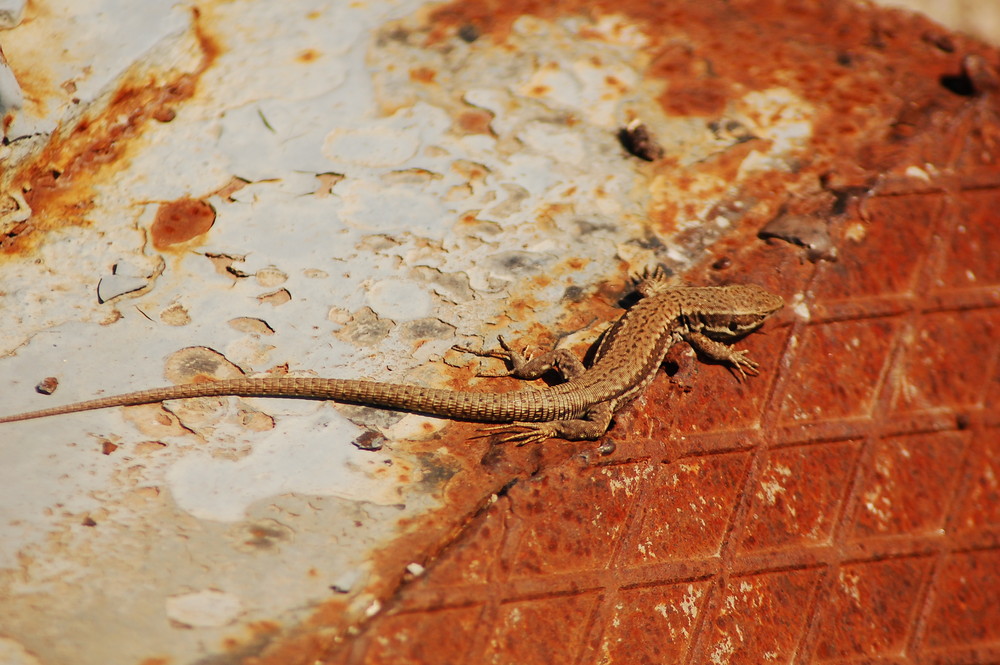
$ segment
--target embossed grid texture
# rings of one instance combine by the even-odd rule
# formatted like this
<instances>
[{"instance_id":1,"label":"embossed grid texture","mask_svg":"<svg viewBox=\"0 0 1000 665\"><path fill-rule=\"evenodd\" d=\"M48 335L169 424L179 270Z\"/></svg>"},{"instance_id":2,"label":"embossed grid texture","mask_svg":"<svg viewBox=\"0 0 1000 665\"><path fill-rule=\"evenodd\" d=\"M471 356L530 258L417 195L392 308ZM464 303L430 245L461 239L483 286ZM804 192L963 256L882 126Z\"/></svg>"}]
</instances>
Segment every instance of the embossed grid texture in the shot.
<instances>
[{"instance_id":1,"label":"embossed grid texture","mask_svg":"<svg viewBox=\"0 0 1000 665\"><path fill-rule=\"evenodd\" d=\"M871 110L895 118L891 134L849 156L834 141L819 148L831 165L825 185L840 201L827 218L839 260L811 264L791 245L765 245L749 238L732 253L737 273L722 278L759 283L786 296L790 305L780 317L741 344L762 366L762 376L739 385L721 368L700 365L681 349L668 357L671 376L660 377L636 406L620 415L609 436L618 446L606 458L588 450L514 483L468 525L464 534L345 646L328 650L325 663L533 663L1000 663L1000 178L996 72L972 62L964 88L942 78L940 95L920 93L894 107ZM907 29L881 16L859 16L876 51L889 39L900 49ZM917 85L938 65L899 62L886 70ZM950 37L919 32L947 52ZM828 3L830 21L840 20L844 4ZM691 281L720 279L708 267ZM875 180L851 171L877 172Z\"/></svg>"},{"instance_id":2,"label":"embossed grid texture","mask_svg":"<svg viewBox=\"0 0 1000 665\"><path fill-rule=\"evenodd\" d=\"M479 518L468 534L419 581L405 590L388 618L374 623L364 637L364 655L347 663L527 663L898 662L979 663L1000 660L1000 434L998 352L1000 273L985 266L974 285L963 284L956 246L986 236L1000 202L997 192L957 192L946 202L941 193L919 191L873 197L867 211L905 224L908 219L889 210L903 199L910 208L924 207L932 225L907 280L877 288L860 299L839 290L872 261L862 258L821 265L810 281L815 317L795 320L750 345L756 357L768 358L773 385L762 379L747 388L760 398L749 402L736 429L703 427L668 446L652 416L637 415L618 424L631 435L609 459L591 464L569 463L515 486ZM682 412L697 390L676 395L665 380L655 385L646 403L663 400ZM724 377L704 392L732 390ZM868 245L872 255L892 249Z\"/></svg>"},{"instance_id":3,"label":"embossed grid texture","mask_svg":"<svg viewBox=\"0 0 1000 665\"><path fill-rule=\"evenodd\" d=\"M661 377L638 406L617 419L614 455L570 460L515 485L475 519L467 533L353 642L350 649L330 652L329 663L983 663L1000 661L1000 219L1000 168L979 158L982 125L997 126L990 99L978 99L913 148L949 174L923 183L888 177L833 225L842 239L840 261L805 265L790 247L758 247L742 257L756 280L788 295L804 293L777 322L743 344L765 369L762 376L740 387L719 367L704 367L680 353L673 378Z\"/></svg>"}]
</instances>

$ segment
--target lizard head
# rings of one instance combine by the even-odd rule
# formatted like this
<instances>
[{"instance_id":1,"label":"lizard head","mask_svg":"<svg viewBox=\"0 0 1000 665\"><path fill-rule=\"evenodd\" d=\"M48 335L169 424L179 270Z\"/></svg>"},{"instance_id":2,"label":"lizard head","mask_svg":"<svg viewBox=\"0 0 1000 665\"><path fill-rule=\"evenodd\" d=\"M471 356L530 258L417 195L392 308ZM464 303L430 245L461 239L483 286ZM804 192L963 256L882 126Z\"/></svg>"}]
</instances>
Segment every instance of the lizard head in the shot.
<instances>
[{"instance_id":1,"label":"lizard head","mask_svg":"<svg viewBox=\"0 0 1000 665\"><path fill-rule=\"evenodd\" d=\"M780 310L784 305L783 298L755 285L732 285L718 288L710 306L704 307L697 315L701 330L706 336L721 341L728 341L740 338L758 329L768 317Z\"/></svg>"}]
</instances>

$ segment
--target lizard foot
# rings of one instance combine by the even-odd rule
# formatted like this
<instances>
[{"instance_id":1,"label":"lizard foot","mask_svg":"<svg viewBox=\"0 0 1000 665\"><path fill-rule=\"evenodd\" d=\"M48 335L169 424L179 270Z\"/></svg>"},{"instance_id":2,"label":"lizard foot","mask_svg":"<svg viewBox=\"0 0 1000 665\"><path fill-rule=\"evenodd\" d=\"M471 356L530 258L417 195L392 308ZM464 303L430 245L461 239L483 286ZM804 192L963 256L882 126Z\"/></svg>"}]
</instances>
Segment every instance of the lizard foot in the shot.
<instances>
[{"instance_id":1,"label":"lizard foot","mask_svg":"<svg viewBox=\"0 0 1000 665\"><path fill-rule=\"evenodd\" d=\"M501 335L497 337L501 348L490 350L478 350L456 344L451 349L463 353L468 353L483 358L492 358L501 360L508 364L509 368L502 372L479 372L476 376L487 378L499 378L511 376L518 376L519 372L527 365L531 358L527 351L520 353L511 348Z\"/></svg>"},{"instance_id":2,"label":"lizard foot","mask_svg":"<svg viewBox=\"0 0 1000 665\"><path fill-rule=\"evenodd\" d=\"M526 422L515 422L510 424L498 425L486 427L482 430L484 436L498 436L498 443L514 443L518 446L543 442L559 435L555 428L548 423Z\"/></svg>"},{"instance_id":3,"label":"lizard foot","mask_svg":"<svg viewBox=\"0 0 1000 665\"><path fill-rule=\"evenodd\" d=\"M755 376L759 374L758 370L759 364L747 357L746 351L737 351L733 350L728 359L733 370L738 373L737 380L741 377L745 380L749 378L749 375Z\"/></svg>"},{"instance_id":4,"label":"lizard foot","mask_svg":"<svg viewBox=\"0 0 1000 665\"><path fill-rule=\"evenodd\" d=\"M483 429L484 436L498 435L498 442L520 445L543 442L551 438L559 438L569 441L596 440L607 431L613 414L612 406L608 403L602 403L592 408L583 418L575 419L532 422L517 421L512 423L490 426Z\"/></svg>"}]
</instances>

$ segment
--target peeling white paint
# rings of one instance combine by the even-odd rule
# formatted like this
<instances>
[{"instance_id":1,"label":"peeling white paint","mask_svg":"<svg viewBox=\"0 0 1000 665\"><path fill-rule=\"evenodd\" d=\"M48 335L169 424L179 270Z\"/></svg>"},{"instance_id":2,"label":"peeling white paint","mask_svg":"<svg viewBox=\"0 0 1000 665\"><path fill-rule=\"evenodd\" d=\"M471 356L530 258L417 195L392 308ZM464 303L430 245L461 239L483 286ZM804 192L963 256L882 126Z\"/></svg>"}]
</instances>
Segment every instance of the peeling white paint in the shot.
<instances>
[{"instance_id":1,"label":"peeling white paint","mask_svg":"<svg viewBox=\"0 0 1000 665\"><path fill-rule=\"evenodd\" d=\"M699 610L699 602L702 596L701 591L697 589L692 585L688 585L684 596L678 606L685 615L693 621L697 618Z\"/></svg>"},{"instance_id":2,"label":"peeling white paint","mask_svg":"<svg viewBox=\"0 0 1000 665\"><path fill-rule=\"evenodd\" d=\"M709 653L709 659L715 665L724 665L729 663L736 650L731 638L727 635L722 637L712 648Z\"/></svg>"},{"instance_id":3,"label":"peeling white paint","mask_svg":"<svg viewBox=\"0 0 1000 665\"><path fill-rule=\"evenodd\" d=\"M243 604L238 596L212 589L172 596L166 599L166 614L171 620L190 627L219 627L228 625L234 622L243 610Z\"/></svg>"},{"instance_id":4,"label":"peeling white paint","mask_svg":"<svg viewBox=\"0 0 1000 665\"><path fill-rule=\"evenodd\" d=\"M301 416L279 420L276 427L264 436L257 437L249 454L237 460L215 459L209 454L192 452L180 459L167 470L166 479L174 499L182 509L199 518L227 522L244 520L251 504L272 496L290 493L331 496L383 505L394 505L402 502L398 484L389 476L364 473L365 468L373 471L384 467L387 460L384 456L361 451L350 445L360 431L328 408L311 417ZM330 469L352 469L354 474L334 473Z\"/></svg>"},{"instance_id":5,"label":"peeling white paint","mask_svg":"<svg viewBox=\"0 0 1000 665\"><path fill-rule=\"evenodd\" d=\"M313 3L294 9L261 0L205 6L197 19L183 3L48 0L50 12L5 33L4 50L14 72L34 70L22 83L52 82L52 89L31 89L8 134L10 139L67 126L84 110L100 116L102 94L114 90L123 71L144 80L171 80L182 73L198 77L195 95L178 103L169 121L148 122L128 145L128 158L94 174L93 197L83 225L61 225L58 211L32 210L35 220L52 222L36 249L0 261L0 309L6 315L0 338L3 414L165 384L169 359L180 349L203 346L246 375L271 371L446 385L450 375L439 361L454 343L480 339L501 321L508 340L563 319L565 290L622 278L620 261L693 260L677 246L657 255L633 242L648 236L649 187L613 135L642 93L644 34L618 17L517 21L509 48L455 39L443 50L393 36L411 29L421 2ZM420 482L449 461L447 451L410 455L406 439L430 440L446 421L291 401L220 399L125 410L117 409L3 426L0 443L0 586L7 613L31 624L31 636L46 643L48 661L107 663L92 625L116 625L124 598L147 609L128 617L128 637L116 636L116 658L139 662L155 653L183 663L213 657L206 647L232 635L217 621L274 621L291 627L338 585L356 618L379 602L365 595L372 555L440 501L440 486ZM212 230L182 249L156 250L149 232L160 204L182 198L204 199L217 213ZM170 627L161 612L178 589L225 589L240 607L197 622L193 632ZM704 119L655 118L674 152L688 166L718 147L691 138ZM781 99L780 128L756 127L791 146L804 135L795 100ZM367 426L388 438L379 453L352 446ZM489 133L462 131L458 117L489 111ZM205 61L198 34L218 35L221 48L213 62ZM53 397L37 396L33 387L46 375L60 379ZM409 65L434 71L433 86L410 78ZM637 480L625 477L612 489L631 493ZM571 272L561 265L567 256L578 260ZM512 307L521 296L538 307ZM88 621L76 610L89 603ZM45 590L45 604L29 594Z\"/></svg>"},{"instance_id":6,"label":"peeling white paint","mask_svg":"<svg viewBox=\"0 0 1000 665\"><path fill-rule=\"evenodd\" d=\"M401 280L389 280L377 281L367 292L367 302L379 316L399 320L411 320L428 316L433 313L433 304L432 297L421 285Z\"/></svg>"}]
</instances>

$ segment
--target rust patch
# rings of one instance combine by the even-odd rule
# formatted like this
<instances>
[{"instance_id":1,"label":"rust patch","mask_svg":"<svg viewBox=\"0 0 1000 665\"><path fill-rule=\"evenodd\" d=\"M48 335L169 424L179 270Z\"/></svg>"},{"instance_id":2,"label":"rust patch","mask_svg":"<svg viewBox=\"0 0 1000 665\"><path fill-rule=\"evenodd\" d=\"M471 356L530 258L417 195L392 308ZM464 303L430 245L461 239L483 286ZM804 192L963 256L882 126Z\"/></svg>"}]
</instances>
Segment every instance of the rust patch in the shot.
<instances>
[{"instance_id":1,"label":"rust patch","mask_svg":"<svg viewBox=\"0 0 1000 665\"><path fill-rule=\"evenodd\" d=\"M409 70L409 76L412 81L427 84L433 83L435 81L436 73L434 70L428 67L416 67Z\"/></svg>"},{"instance_id":2,"label":"rust patch","mask_svg":"<svg viewBox=\"0 0 1000 665\"><path fill-rule=\"evenodd\" d=\"M317 50L313 49L306 49L297 54L297 61L304 63L310 63L318 60L321 54Z\"/></svg>"},{"instance_id":3,"label":"rust patch","mask_svg":"<svg viewBox=\"0 0 1000 665\"><path fill-rule=\"evenodd\" d=\"M488 112L480 110L464 111L459 115L456 123L458 128L462 133L469 134L479 134L492 135L491 123L493 119L493 115Z\"/></svg>"},{"instance_id":4,"label":"rust patch","mask_svg":"<svg viewBox=\"0 0 1000 665\"><path fill-rule=\"evenodd\" d=\"M0 251L9 254L26 252L31 249L30 239L37 233L68 225L84 226L93 204L94 184L108 180L108 169L121 165L126 158L132 141L140 136L149 121L167 122L174 117L174 108L195 94L197 81L217 57L221 47L201 28L199 10L193 9L193 27L204 57L191 73L171 73L170 78L160 78L154 72L127 74L106 105L96 112L86 114L73 126L54 133L48 144L35 158L23 164L9 180L22 194L33 213L29 220L16 226L0 238Z\"/></svg>"},{"instance_id":5,"label":"rust patch","mask_svg":"<svg viewBox=\"0 0 1000 665\"><path fill-rule=\"evenodd\" d=\"M163 123L168 123L173 121L176 117L176 111L172 108L163 108L153 112L152 117L157 121Z\"/></svg>"},{"instance_id":6,"label":"rust patch","mask_svg":"<svg viewBox=\"0 0 1000 665\"><path fill-rule=\"evenodd\" d=\"M783 88L816 109L810 122L811 140L795 157L798 162L790 172L765 171L744 181L741 198L757 204L755 208L746 205L745 224L757 227L776 216L782 203L796 197L807 198L823 191L816 183L838 173L855 173L855 182L875 179L891 164L897 164L921 125L929 127L931 112L955 111L971 97L988 95L995 85L994 55L982 44L959 35L940 37L941 30L925 18L891 10L873 12L857 4L823 0L791 9L777 0L749 0L735 4L724 0L681 0L665 5L634 0L569 0L557 3L540 3L535 0L485 0L473 3L451 2L428 13L427 44L434 45L470 32L503 45L515 20L528 14L547 21L573 14L593 18L603 15L625 15L649 40L642 53L649 63L644 76L663 92L656 100L667 115L704 117L709 126L726 116L731 104L751 92ZM696 212L655 198L650 210L652 226L662 231L674 230L674 216ZM737 169L753 146L745 145L729 152L723 162L696 165L691 172L718 175ZM668 158L651 165L653 172L673 181L677 178L676 167ZM907 53L908 75L899 76L893 53ZM593 28L581 27L582 38L593 37ZM769 125L770 119L760 118L761 125Z\"/></svg>"},{"instance_id":7,"label":"rust patch","mask_svg":"<svg viewBox=\"0 0 1000 665\"><path fill-rule=\"evenodd\" d=\"M208 232L212 227L216 218L216 212L212 206L202 200L183 198L159 206L152 225L150 229L150 233L154 248L161 251L178 244L187 242Z\"/></svg>"},{"instance_id":8,"label":"rust patch","mask_svg":"<svg viewBox=\"0 0 1000 665\"><path fill-rule=\"evenodd\" d=\"M36 392L46 395L51 395L57 390L59 383L58 377L50 376L41 380L35 387Z\"/></svg>"},{"instance_id":9,"label":"rust patch","mask_svg":"<svg viewBox=\"0 0 1000 665\"><path fill-rule=\"evenodd\" d=\"M159 85L153 80L126 83L118 90L107 107L97 116L86 116L65 136L57 134L35 159L24 167L12 180L23 190L25 200L33 212L32 218L10 235L0 240L0 246L7 254L26 250L25 239L35 231L44 231L63 225L86 225L94 194L93 186L107 177L105 170L125 158L130 141L138 136L145 123L163 112L163 108L180 102L194 94L194 83L190 76L184 75L175 81Z\"/></svg>"}]
</instances>

